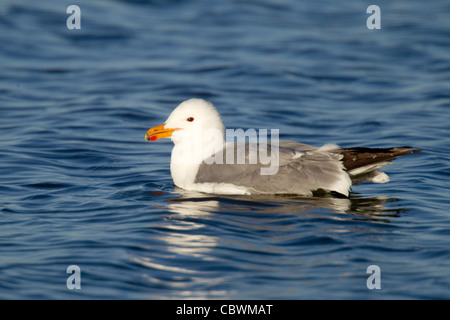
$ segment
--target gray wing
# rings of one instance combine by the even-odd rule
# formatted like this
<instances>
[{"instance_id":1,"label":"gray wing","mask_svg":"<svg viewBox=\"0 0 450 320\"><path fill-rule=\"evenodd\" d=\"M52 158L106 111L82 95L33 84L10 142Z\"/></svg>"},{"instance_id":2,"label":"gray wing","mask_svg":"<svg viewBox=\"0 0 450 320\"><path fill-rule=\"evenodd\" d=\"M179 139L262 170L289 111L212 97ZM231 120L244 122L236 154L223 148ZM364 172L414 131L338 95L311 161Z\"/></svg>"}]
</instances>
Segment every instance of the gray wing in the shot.
<instances>
[{"instance_id":1,"label":"gray wing","mask_svg":"<svg viewBox=\"0 0 450 320\"><path fill-rule=\"evenodd\" d=\"M199 168L195 181L197 183L228 183L248 188L253 193L269 193L311 195L313 191L320 189L328 191L335 191L342 194L347 195L351 184L350 178L343 168L341 161L342 155L330 152L325 147L319 148L290 141L280 141L278 151L276 147L271 145L260 145L249 143L227 143L222 152L217 153L212 157L205 159ZM273 174L261 174L264 168ZM268 170L273 167L276 170Z\"/></svg>"}]
</instances>

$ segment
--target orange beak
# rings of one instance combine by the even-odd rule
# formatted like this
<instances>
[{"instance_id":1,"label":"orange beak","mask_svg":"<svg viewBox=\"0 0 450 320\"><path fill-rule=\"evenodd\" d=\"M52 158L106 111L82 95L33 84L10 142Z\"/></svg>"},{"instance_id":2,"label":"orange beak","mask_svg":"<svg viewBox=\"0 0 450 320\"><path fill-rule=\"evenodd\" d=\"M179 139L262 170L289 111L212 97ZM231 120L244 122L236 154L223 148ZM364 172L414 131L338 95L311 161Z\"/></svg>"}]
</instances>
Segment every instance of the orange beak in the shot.
<instances>
[{"instance_id":1,"label":"orange beak","mask_svg":"<svg viewBox=\"0 0 450 320\"><path fill-rule=\"evenodd\" d=\"M178 128L164 128L165 126L165 122L164 124L150 128L147 132L145 136L145 140L148 141L154 141L161 138L166 138L171 137L173 132L177 130L181 130Z\"/></svg>"}]
</instances>

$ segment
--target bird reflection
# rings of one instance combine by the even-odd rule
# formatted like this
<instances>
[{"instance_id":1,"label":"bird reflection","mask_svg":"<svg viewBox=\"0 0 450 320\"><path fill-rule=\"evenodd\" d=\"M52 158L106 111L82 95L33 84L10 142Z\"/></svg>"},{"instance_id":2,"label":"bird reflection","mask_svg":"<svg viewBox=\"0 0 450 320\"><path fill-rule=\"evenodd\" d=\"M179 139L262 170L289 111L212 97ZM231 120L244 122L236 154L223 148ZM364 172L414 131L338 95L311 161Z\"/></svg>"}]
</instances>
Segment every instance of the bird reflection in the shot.
<instances>
[{"instance_id":1,"label":"bird reflection","mask_svg":"<svg viewBox=\"0 0 450 320\"><path fill-rule=\"evenodd\" d=\"M321 196L307 198L296 196L229 196L206 194L175 189L176 196L168 200L164 207L168 212L154 230L152 251L135 253L129 256L134 262L152 271L144 275L150 285L160 288L165 288L171 297L222 298L233 295L233 291L223 290L234 274L222 271L240 269L271 274L279 268L278 260L267 259L271 257L291 257L293 253L299 254L312 245L325 245L336 246L335 238L339 239L342 234L356 233L385 234L383 228L379 228L380 223L389 223L406 210L389 204L397 200L386 197L365 197L354 193L348 198ZM161 298L160 290L157 297ZM311 228L314 223L317 227Z\"/></svg>"},{"instance_id":2,"label":"bird reflection","mask_svg":"<svg viewBox=\"0 0 450 320\"><path fill-rule=\"evenodd\" d=\"M326 209L333 217L337 214L346 214L341 219L355 219L374 220L384 222L390 222L390 218L399 217L401 212L408 211L403 208L388 208L386 204L398 201L395 199L384 196L370 197L366 197L356 194L351 194L350 198L327 195L312 197L307 197L288 195L269 195L265 196L257 195L251 196L245 195L227 196L206 194L197 192L185 191L183 189L175 188L175 192L181 195L168 201L168 207L169 211L183 215L187 215L191 216L234 211L249 211L263 213L277 213L282 214L293 213L306 213L310 212L314 215L315 209Z\"/></svg>"},{"instance_id":3,"label":"bird reflection","mask_svg":"<svg viewBox=\"0 0 450 320\"><path fill-rule=\"evenodd\" d=\"M220 235L216 236L210 229L218 227L246 233L256 230L264 230L277 234L278 232L289 233L294 225L308 220L310 224L312 219L319 219L333 221L359 220L363 221L388 223L394 218L399 217L401 212L406 209L388 208L387 204L398 200L381 196L368 198L355 194L348 198L327 196L315 197L283 196L230 196L214 195L177 189L178 196L168 200L166 209L176 215L170 216L170 223L165 225L166 231L161 239L168 245L167 250L173 253L206 259L210 251L217 247ZM330 225L341 231L343 226L338 223ZM281 224L276 221L286 221Z\"/></svg>"}]
</instances>

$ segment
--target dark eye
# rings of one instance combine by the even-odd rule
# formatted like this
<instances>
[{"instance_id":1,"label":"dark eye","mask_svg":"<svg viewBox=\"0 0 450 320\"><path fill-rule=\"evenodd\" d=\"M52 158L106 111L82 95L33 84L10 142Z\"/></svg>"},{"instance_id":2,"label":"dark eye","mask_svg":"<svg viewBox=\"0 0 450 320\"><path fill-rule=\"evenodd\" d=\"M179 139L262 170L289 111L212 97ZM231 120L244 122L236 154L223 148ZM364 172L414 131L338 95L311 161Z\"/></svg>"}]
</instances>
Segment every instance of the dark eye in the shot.
<instances>
[{"instance_id":1,"label":"dark eye","mask_svg":"<svg viewBox=\"0 0 450 320\"><path fill-rule=\"evenodd\" d=\"M188 119L187 117L187 121L191 122L195 120L194 119L193 117L189 117Z\"/></svg>"}]
</instances>

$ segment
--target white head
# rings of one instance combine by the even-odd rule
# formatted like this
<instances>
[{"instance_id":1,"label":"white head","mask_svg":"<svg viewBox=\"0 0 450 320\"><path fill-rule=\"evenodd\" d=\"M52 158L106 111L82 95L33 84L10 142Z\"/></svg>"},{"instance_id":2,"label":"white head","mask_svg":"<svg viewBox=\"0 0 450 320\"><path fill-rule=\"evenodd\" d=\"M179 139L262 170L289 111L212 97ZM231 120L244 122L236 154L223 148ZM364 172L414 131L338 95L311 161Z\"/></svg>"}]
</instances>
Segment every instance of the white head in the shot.
<instances>
[{"instance_id":1,"label":"white head","mask_svg":"<svg viewBox=\"0 0 450 320\"><path fill-rule=\"evenodd\" d=\"M164 124L149 129L144 139L154 141L161 138L171 138L175 145L174 151L178 152L175 158L179 161L200 163L202 159L212 155L216 151L222 148L224 141L224 136L225 128L219 113L211 103L201 99L190 99L183 102L174 109ZM174 160L174 152L172 154L172 160Z\"/></svg>"},{"instance_id":2,"label":"white head","mask_svg":"<svg viewBox=\"0 0 450 320\"><path fill-rule=\"evenodd\" d=\"M220 115L216 109L211 103L201 99L197 99L193 98L183 102L172 112L166 121L166 128L177 128L179 129L172 134L172 140L175 144L188 135L194 140L201 137L203 141L207 140L209 136L219 134L224 135L225 128Z\"/></svg>"},{"instance_id":3,"label":"white head","mask_svg":"<svg viewBox=\"0 0 450 320\"><path fill-rule=\"evenodd\" d=\"M225 128L221 118L215 107L211 103L201 99L192 98L183 102L174 109L164 124L149 129L145 137L147 141L154 141L158 139L170 137L172 141L176 144L181 141L185 140L186 135L192 137L192 133L197 133L197 139L202 138L207 138L208 133L216 134L211 131L219 132L224 135Z\"/></svg>"}]
</instances>

